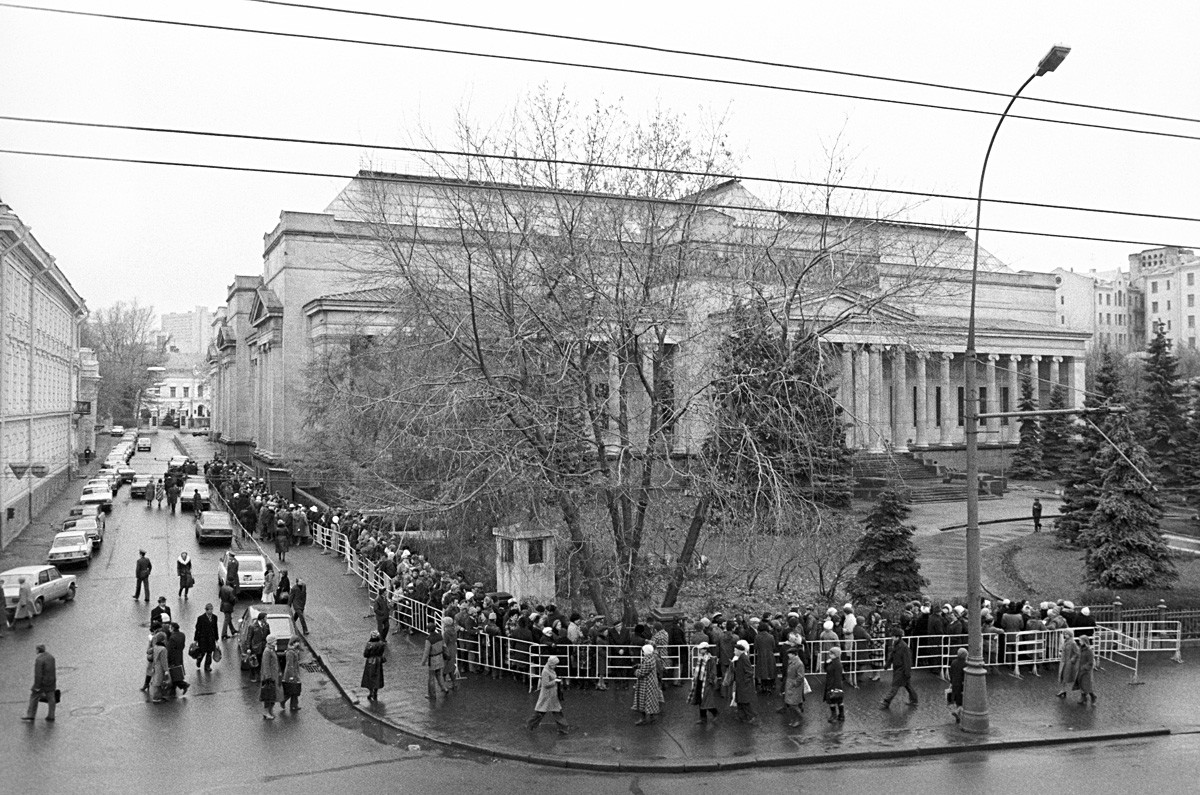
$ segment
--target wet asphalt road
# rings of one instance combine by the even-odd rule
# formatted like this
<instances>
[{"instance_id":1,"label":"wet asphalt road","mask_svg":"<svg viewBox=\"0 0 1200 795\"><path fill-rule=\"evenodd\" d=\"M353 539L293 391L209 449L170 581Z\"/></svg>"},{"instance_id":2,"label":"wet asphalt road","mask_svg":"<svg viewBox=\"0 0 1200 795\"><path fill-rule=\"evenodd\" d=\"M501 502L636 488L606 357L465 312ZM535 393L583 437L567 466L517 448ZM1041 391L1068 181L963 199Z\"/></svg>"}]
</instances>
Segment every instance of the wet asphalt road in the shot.
<instances>
[{"instance_id":1,"label":"wet asphalt road","mask_svg":"<svg viewBox=\"0 0 1200 795\"><path fill-rule=\"evenodd\" d=\"M1113 744L860 764L753 770L727 774L639 776L571 772L425 748L410 752L411 738L365 719L348 707L321 673L307 673L301 712L269 722L261 720L254 687L230 660L235 658L233 641L226 642L226 660L206 676L188 662L189 695L172 703L152 705L139 690L143 679L149 608L162 593L188 636L206 601L215 600L217 547L196 547L189 513L173 515L129 500L127 485L117 496L103 547L89 569L76 569L80 593L74 603L49 605L32 631L21 628L0 639L0 792L256 792L279 788L298 793L361 792L382 787L391 791L432 793L549 791L658 793L754 791L791 792L818 788L828 792L852 792L872 785L921 792L1016 792L1036 781L1041 791L1129 792L1151 786L1163 793L1194 791L1200 771L1200 734ZM64 692L57 722L28 724L18 720L26 704L36 643L46 643L58 661L59 688ZM44 527L4 552L0 568L41 561ZM154 565L151 604L133 600L133 569L139 547L146 549ZM177 599L174 560L183 549L193 556L197 585L188 602ZM168 433L157 436L152 453L135 456L133 467L159 473L175 450Z\"/></svg>"}]
</instances>

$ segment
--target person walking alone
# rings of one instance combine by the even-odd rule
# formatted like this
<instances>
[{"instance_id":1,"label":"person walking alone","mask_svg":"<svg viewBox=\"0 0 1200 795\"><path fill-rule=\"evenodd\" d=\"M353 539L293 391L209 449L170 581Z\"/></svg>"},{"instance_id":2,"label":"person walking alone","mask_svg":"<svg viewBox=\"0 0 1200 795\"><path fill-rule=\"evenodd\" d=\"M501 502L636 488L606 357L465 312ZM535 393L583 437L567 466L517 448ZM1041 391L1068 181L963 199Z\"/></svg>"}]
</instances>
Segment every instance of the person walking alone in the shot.
<instances>
[{"instance_id":1,"label":"person walking alone","mask_svg":"<svg viewBox=\"0 0 1200 795\"><path fill-rule=\"evenodd\" d=\"M32 594L32 589L26 577L18 577L18 599L14 615L13 624L15 627L16 622L24 618L28 620L27 628L33 629L34 625L34 621L35 605Z\"/></svg>"},{"instance_id":2,"label":"person walking alone","mask_svg":"<svg viewBox=\"0 0 1200 795\"><path fill-rule=\"evenodd\" d=\"M309 631L305 615L307 599L307 584L299 575L291 589L289 600L294 622L302 634L307 635Z\"/></svg>"},{"instance_id":3,"label":"person walking alone","mask_svg":"<svg viewBox=\"0 0 1200 795\"><path fill-rule=\"evenodd\" d=\"M1041 528L1042 506L1039 498L1034 498L1032 506L1032 516L1035 533L1040 532Z\"/></svg>"},{"instance_id":4,"label":"person walking alone","mask_svg":"<svg viewBox=\"0 0 1200 795\"><path fill-rule=\"evenodd\" d=\"M791 718L787 726L794 728L800 726L803 713L806 682L805 675L806 671L801 656L801 647L792 644L787 651L787 664L784 682L784 707Z\"/></svg>"},{"instance_id":5,"label":"person walking alone","mask_svg":"<svg viewBox=\"0 0 1200 795\"><path fill-rule=\"evenodd\" d=\"M236 635L236 629L232 621L232 614L235 608L237 595L228 582L219 588L219 593L220 609L224 617L220 635L222 640Z\"/></svg>"},{"instance_id":6,"label":"person walking alone","mask_svg":"<svg viewBox=\"0 0 1200 795\"><path fill-rule=\"evenodd\" d=\"M559 663L559 657L550 655L540 674L538 696L533 715L527 722L527 728L531 731L535 730L548 713L552 715L557 727L558 733L563 734L569 733L570 729L563 716L562 707L559 692L559 678L556 672L556 667Z\"/></svg>"},{"instance_id":7,"label":"person walking alone","mask_svg":"<svg viewBox=\"0 0 1200 795\"><path fill-rule=\"evenodd\" d=\"M717 660L711 653L711 646L702 640L696 647L696 655L695 670L692 677L692 686L689 696L688 703L697 707L700 713L696 724L707 724L710 712L715 721L718 715L719 693L719 681L717 675Z\"/></svg>"},{"instance_id":8,"label":"person walking alone","mask_svg":"<svg viewBox=\"0 0 1200 795\"><path fill-rule=\"evenodd\" d=\"M750 647L748 641L743 639L735 643L734 657L731 664L732 682L734 690L733 701L736 705L738 712L738 720L745 723L756 724L758 720L753 710L754 686L754 667L750 660L749 653Z\"/></svg>"},{"instance_id":9,"label":"person walking alone","mask_svg":"<svg viewBox=\"0 0 1200 795\"><path fill-rule=\"evenodd\" d=\"M893 669L892 686L889 692L881 701L880 709L889 709L891 701L897 694L901 688L905 689L909 697L908 706L917 707L919 702L918 696L911 684L912 660L911 653L903 635L903 630L896 626L892 632L894 639L888 662Z\"/></svg>"},{"instance_id":10,"label":"person walking alone","mask_svg":"<svg viewBox=\"0 0 1200 795\"><path fill-rule=\"evenodd\" d=\"M56 679L56 660L48 651L44 643L36 646L37 655L34 662L34 680L26 714L21 720L31 723L35 720L39 702L45 701L48 707L46 719L49 723L55 721L57 684Z\"/></svg>"},{"instance_id":11,"label":"person walking alone","mask_svg":"<svg viewBox=\"0 0 1200 795\"><path fill-rule=\"evenodd\" d=\"M179 590L177 595L182 597L187 601L190 589L194 584L194 578L192 572L192 562L187 551L182 551L177 561L177 575L179 579Z\"/></svg>"},{"instance_id":12,"label":"person walking alone","mask_svg":"<svg viewBox=\"0 0 1200 795\"><path fill-rule=\"evenodd\" d=\"M289 549L291 541L290 532L284 521L278 520L274 532L274 540L275 550L278 558L281 563L286 561L286 555Z\"/></svg>"},{"instance_id":13,"label":"person walking alone","mask_svg":"<svg viewBox=\"0 0 1200 795\"><path fill-rule=\"evenodd\" d=\"M444 641L441 633L436 629L431 629L425 643L421 664L427 671L427 700L436 701L437 695L447 692L442 677L446 658ZM372 635L377 636L378 632Z\"/></svg>"},{"instance_id":14,"label":"person walking alone","mask_svg":"<svg viewBox=\"0 0 1200 795\"><path fill-rule=\"evenodd\" d=\"M271 604L275 603L275 593L277 586L277 574L273 565L268 561L264 574L263 585L261 595L261 602Z\"/></svg>"},{"instance_id":15,"label":"person walking alone","mask_svg":"<svg viewBox=\"0 0 1200 795\"><path fill-rule=\"evenodd\" d=\"M658 656L653 645L647 642L642 648L642 655L635 670L636 681L632 709L639 714L639 718L634 725L647 725L653 723L662 708L663 696L657 673Z\"/></svg>"},{"instance_id":16,"label":"person walking alone","mask_svg":"<svg viewBox=\"0 0 1200 795\"><path fill-rule=\"evenodd\" d=\"M827 651L828 657L825 666L825 684L823 700L828 704L830 711L829 723L844 722L845 718L844 703L844 690L845 684L840 647L834 646Z\"/></svg>"},{"instance_id":17,"label":"person walking alone","mask_svg":"<svg viewBox=\"0 0 1200 795\"><path fill-rule=\"evenodd\" d=\"M949 666L950 687L949 700L949 709L956 723L960 723L962 718L963 700L963 695L965 683L965 670L969 651L965 648L958 648L956 656Z\"/></svg>"},{"instance_id":18,"label":"person walking alone","mask_svg":"<svg viewBox=\"0 0 1200 795\"><path fill-rule=\"evenodd\" d=\"M1065 698L1068 689L1073 687L1078 671L1079 652L1072 629L1063 629L1060 634L1061 640L1061 649L1058 676L1059 685L1058 698Z\"/></svg>"},{"instance_id":19,"label":"person walking alone","mask_svg":"<svg viewBox=\"0 0 1200 795\"><path fill-rule=\"evenodd\" d=\"M204 671L210 671L212 662L213 654L217 647L218 633L218 624L212 602L205 605L205 612L198 617L196 623L194 631L194 641L197 645L196 666L199 670L203 661Z\"/></svg>"},{"instance_id":20,"label":"person walking alone","mask_svg":"<svg viewBox=\"0 0 1200 795\"><path fill-rule=\"evenodd\" d=\"M166 487L161 478L160 478L155 481L153 492L154 490L154 497L157 503L157 508L160 509L163 501L166 496Z\"/></svg>"},{"instance_id":21,"label":"person walking alone","mask_svg":"<svg viewBox=\"0 0 1200 795\"><path fill-rule=\"evenodd\" d=\"M262 653L259 669L260 678L259 699L263 705L263 720L275 720L274 706L279 694L279 687L281 680L281 675L276 646L276 639L274 635L267 635Z\"/></svg>"},{"instance_id":22,"label":"person walking alone","mask_svg":"<svg viewBox=\"0 0 1200 795\"><path fill-rule=\"evenodd\" d=\"M293 638L290 643L285 654L285 662L282 677L282 692L280 696L280 707L281 713L290 700L290 712L295 712L301 709L298 703L302 688L300 662L300 653L301 645L299 639Z\"/></svg>"},{"instance_id":23,"label":"person walking alone","mask_svg":"<svg viewBox=\"0 0 1200 795\"><path fill-rule=\"evenodd\" d=\"M169 509L171 514L175 514L177 505L179 501L181 490L176 481L172 480L171 484L166 489L166 497Z\"/></svg>"},{"instance_id":24,"label":"person walking alone","mask_svg":"<svg viewBox=\"0 0 1200 795\"><path fill-rule=\"evenodd\" d=\"M139 551L139 557L135 565L136 588L133 597L136 601L141 596L144 588L144 601L148 603L150 600L149 577L152 570L152 564L146 555L146 551L143 549Z\"/></svg>"},{"instance_id":25,"label":"person walking alone","mask_svg":"<svg viewBox=\"0 0 1200 795\"><path fill-rule=\"evenodd\" d=\"M360 686L368 690L368 701L378 701L378 692L384 685L384 678L383 663L385 662L386 644L381 641L378 632L372 632L363 652L364 666Z\"/></svg>"},{"instance_id":26,"label":"person walking alone","mask_svg":"<svg viewBox=\"0 0 1200 795\"><path fill-rule=\"evenodd\" d=\"M381 641L386 643L390 629L391 613L391 608L386 588L380 590L373 602L373 612L375 619L379 636Z\"/></svg>"}]
</instances>

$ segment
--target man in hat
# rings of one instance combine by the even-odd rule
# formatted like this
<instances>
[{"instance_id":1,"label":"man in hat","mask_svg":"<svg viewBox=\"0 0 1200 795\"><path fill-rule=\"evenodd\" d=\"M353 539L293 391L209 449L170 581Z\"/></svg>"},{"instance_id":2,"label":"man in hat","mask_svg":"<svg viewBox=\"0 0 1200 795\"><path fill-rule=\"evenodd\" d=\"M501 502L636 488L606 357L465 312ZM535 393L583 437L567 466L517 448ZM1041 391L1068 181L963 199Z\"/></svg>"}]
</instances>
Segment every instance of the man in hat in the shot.
<instances>
[{"instance_id":1,"label":"man in hat","mask_svg":"<svg viewBox=\"0 0 1200 795\"><path fill-rule=\"evenodd\" d=\"M152 568L152 564L146 555L146 551L143 549L139 551L139 557L136 563L135 567L136 589L133 598L136 600L142 595L143 587L145 591L144 602L150 602L148 581Z\"/></svg>"},{"instance_id":2,"label":"man in hat","mask_svg":"<svg viewBox=\"0 0 1200 795\"><path fill-rule=\"evenodd\" d=\"M732 663L734 686L734 699L738 712L739 721L754 724L758 722L752 706L754 695L755 682L754 677L754 667L749 658L750 643L745 640L738 640L735 646L734 657Z\"/></svg>"},{"instance_id":3,"label":"man in hat","mask_svg":"<svg viewBox=\"0 0 1200 795\"><path fill-rule=\"evenodd\" d=\"M171 611L164 596L160 596L157 601L157 605L150 611L150 631L153 633L163 629L163 624L170 621L172 617Z\"/></svg>"},{"instance_id":4,"label":"man in hat","mask_svg":"<svg viewBox=\"0 0 1200 795\"><path fill-rule=\"evenodd\" d=\"M918 706L919 698L911 684L912 659L910 651L899 628L895 628L893 632L894 640L887 664L893 669L892 687L886 696L882 699L880 708L886 710L890 708L890 703L901 688L905 689L909 697L908 705L914 707Z\"/></svg>"},{"instance_id":5,"label":"man in hat","mask_svg":"<svg viewBox=\"0 0 1200 795\"><path fill-rule=\"evenodd\" d=\"M298 627L301 633L305 635L309 634L305 613L307 601L307 584L299 575L292 587L289 602L292 611L294 624Z\"/></svg>"}]
</instances>

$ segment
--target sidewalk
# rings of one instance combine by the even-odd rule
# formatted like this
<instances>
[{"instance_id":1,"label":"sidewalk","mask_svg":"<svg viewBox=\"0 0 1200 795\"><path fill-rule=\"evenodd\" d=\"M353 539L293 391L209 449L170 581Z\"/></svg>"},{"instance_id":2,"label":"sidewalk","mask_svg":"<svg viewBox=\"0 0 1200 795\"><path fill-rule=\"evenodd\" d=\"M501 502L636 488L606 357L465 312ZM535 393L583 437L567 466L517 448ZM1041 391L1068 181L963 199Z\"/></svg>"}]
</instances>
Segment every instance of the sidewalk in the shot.
<instances>
[{"instance_id":1,"label":"sidewalk","mask_svg":"<svg viewBox=\"0 0 1200 795\"><path fill-rule=\"evenodd\" d=\"M368 593L340 560L311 546L288 552L288 567L309 581L310 648L357 710L417 737L486 754L541 764L588 769L655 772L717 770L766 765L791 765L1081 742L1200 730L1192 693L1200 691L1200 666L1171 664L1158 654L1143 657L1142 685L1131 686L1129 671L1113 667L1097 674L1098 705L1082 708L1075 699L1057 700L1054 672L1018 680L1005 673L993 673L988 680L993 730L985 737L967 735L957 729L943 706L946 683L926 671L914 675L922 706L910 710L899 697L887 713L877 708L891 675L848 692L846 723L832 726L816 693L808 696L804 726L790 730L776 710L778 699L759 699L760 726L739 725L727 707L715 725L695 726L696 712L686 704L687 687L667 687L667 707L659 722L649 727L634 727L630 692L611 685L608 692L568 690L563 713L575 730L568 736L557 735L549 721L533 733L523 727L535 701L524 683L472 673L454 693L433 705L426 699L426 674L419 663L423 644L403 630L391 636L380 703L368 703L361 688L362 650L374 626ZM815 691L821 690L821 678L809 677Z\"/></svg>"}]
</instances>

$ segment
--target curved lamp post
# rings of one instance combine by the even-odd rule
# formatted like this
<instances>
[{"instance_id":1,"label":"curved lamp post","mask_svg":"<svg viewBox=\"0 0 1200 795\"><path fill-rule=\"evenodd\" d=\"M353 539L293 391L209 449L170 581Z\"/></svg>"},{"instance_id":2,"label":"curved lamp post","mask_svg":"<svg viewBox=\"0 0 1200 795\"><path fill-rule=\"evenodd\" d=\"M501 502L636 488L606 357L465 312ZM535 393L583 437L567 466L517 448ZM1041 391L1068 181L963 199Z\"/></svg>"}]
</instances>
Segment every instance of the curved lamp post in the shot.
<instances>
[{"instance_id":1,"label":"curved lamp post","mask_svg":"<svg viewBox=\"0 0 1200 795\"><path fill-rule=\"evenodd\" d=\"M1033 79L1053 71L1060 65L1070 51L1070 47L1055 45L1039 63L1036 72L1029 77L1011 97L992 134L981 169L977 199L974 248L971 277L968 335L964 364L965 372L964 385L966 393L964 419L967 492L966 561L967 574L968 650L961 726L969 733L987 733L989 728L985 661L983 655L981 605L981 558L978 513L978 376L976 370L976 297L979 257L979 242L984 182L988 160L1000 128L1016 100Z\"/></svg>"}]
</instances>

